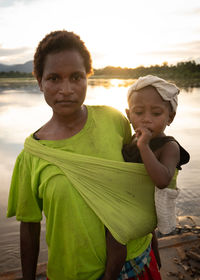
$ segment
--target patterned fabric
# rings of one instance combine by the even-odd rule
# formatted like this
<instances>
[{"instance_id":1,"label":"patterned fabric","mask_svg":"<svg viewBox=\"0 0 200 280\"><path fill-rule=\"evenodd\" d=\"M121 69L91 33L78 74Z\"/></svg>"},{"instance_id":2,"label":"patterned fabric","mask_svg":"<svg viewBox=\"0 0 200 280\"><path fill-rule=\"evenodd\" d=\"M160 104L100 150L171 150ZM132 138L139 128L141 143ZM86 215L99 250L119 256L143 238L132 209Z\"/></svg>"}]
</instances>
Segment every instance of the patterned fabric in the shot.
<instances>
[{"instance_id":1,"label":"patterned fabric","mask_svg":"<svg viewBox=\"0 0 200 280\"><path fill-rule=\"evenodd\" d=\"M144 271L144 267L145 265L149 266L151 260L150 253L151 250L150 245L141 255L125 263L120 274L120 278L119 276L118 279L119 280L129 279L131 277L135 277L140 274L141 274L142 271Z\"/></svg>"},{"instance_id":2,"label":"patterned fabric","mask_svg":"<svg viewBox=\"0 0 200 280\"><path fill-rule=\"evenodd\" d=\"M143 274L141 273L145 272L145 266L149 267L151 261L151 257L150 253L151 251L151 247L149 246L141 255L131 260L125 262L125 263L120 274L120 275L117 280L136 279L137 276ZM97 280L100 280L104 277L102 276Z\"/></svg>"},{"instance_id":3,"label":"patterned fabric","mask_svg":"<svg viewBox=\"0 0 200 280\"><path fill-rule=\"evenodd\" d=\"M151 260L149 266L144 266L144 272L142 272L139 276L133 277L126 279L127 280L161 280L161 276L159 270L158 272L158 268L156 260L152 249L150 253Z\"/></svg>"}]
</instances>

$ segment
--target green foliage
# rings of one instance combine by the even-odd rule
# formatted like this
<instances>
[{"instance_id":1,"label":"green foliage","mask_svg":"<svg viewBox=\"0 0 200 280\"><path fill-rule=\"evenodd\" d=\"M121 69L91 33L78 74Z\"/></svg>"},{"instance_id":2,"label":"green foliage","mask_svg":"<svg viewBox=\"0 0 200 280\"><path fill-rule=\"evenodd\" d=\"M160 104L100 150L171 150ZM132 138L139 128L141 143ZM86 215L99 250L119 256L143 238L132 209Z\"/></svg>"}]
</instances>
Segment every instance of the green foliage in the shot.
<instances>
[{"instance_id":1,"label":"green foliage","mask_svg":"<svg viewBox=\"0 0 200 280\"><path fill-rule=\"evenodd\" d=\"M8 72L0 72L0 78L25 78L25 77L29 78L33 77L32 73L21 72L17 71L12 71Z\"/></svg>"},{"instance_id":2,"label":"green foliage","mask_svg":"<svg viewBox=\"0 0 200 280\"><path fill-rule=\"evenodd\" d=\"M162 66L158 65L154 65L148 67L140 66L136 68L125 68L108 66L102 69L94 69L94 78L104 76L102 77L115 78L130 78L137 79L138 77L148 75L148 74L155 75L159 76L166 79L191 79L195 78L196 79L200 79L200 64L196 64L195 61L190 61L186 62L180 62L176 64L178 65L171 65L169 66L167 62L163 62Z\"/></svg>"},{"instance_id":3,"label":"green foliage","mask_svg":"<svg viewBox=\"0 0 200 280\"><path fill-rule=\"evenodd\" d=\"M195 85L200 85L200 64L198 64L194 61L188 61L186 62L180 62L175 65L168 65L167 61L160 65L153 65L148 67L140 66L136 68L125 68L108 66L104 68L100 69L94 69L94 75L90 78L110 78L131 79L136 79L141 76L144 76L149 74L156 75L162 78L170 80L177 81L176 80L184 82L193 80ZM33 78L32 73L26 73L11 71L9 72L0 72L0 78Z\"/></svg>"}]
</instances>

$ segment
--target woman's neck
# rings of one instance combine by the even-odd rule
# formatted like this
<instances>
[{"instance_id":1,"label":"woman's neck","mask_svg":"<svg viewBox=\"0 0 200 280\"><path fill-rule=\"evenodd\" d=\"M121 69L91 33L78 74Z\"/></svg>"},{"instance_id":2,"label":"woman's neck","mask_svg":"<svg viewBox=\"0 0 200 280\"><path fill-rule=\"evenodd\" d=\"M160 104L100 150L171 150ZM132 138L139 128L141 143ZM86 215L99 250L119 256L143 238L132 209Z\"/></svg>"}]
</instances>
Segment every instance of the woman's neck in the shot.
<instances>
[{"instance_id":1,"label":"woman's neck","mask_svg":"<svg viewBox=\"0 0 200 280\"><path fill-rule=\"evenodd\" d=\"M49 122L46 123L36 134L37 137L42 140L57 140L66 139L71 137L75 135L81 131L85 124L86 123L88 114L86 106L82 106L80 111L73 115L67 116L58 116L54 113L53 115Z\"/></svg>"}]
</instances>

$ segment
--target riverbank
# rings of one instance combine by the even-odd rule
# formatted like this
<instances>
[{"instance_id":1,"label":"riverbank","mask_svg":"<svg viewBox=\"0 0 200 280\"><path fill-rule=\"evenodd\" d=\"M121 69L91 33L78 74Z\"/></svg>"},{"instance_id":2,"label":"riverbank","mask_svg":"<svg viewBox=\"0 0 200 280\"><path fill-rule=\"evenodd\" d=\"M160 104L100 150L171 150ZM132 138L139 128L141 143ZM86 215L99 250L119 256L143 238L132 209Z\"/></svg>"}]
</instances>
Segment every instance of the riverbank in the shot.
<instances>
[{"instance_id":1,"label":"riverbank","mask_svg":"<svg viewBox=\"0 0 200 280\"><path fill-rule=\"evenodd\" d=\"M189 280L200 279L200 217L194 216L183 216L178 218L177 226L175 230L169 235L158 235L158 242L162 265L161 270L162 280L169 280L182 279ZM0 275L0 280L22 280L21 269L16 270L10 271ZM46 263L42 263L38 265L37 272L37 280L46 280Z\"/></svg>"},{"instance_id":2,"label":"riverbank","mask_svg":"<svg viewBox=\"0 0 200 280\"><path fill-rule=\"evenodd\" d=\"M99 84L104 86L106 87L110 86L110 84L109 80L122 80L126 81L126 83L122 85L125 86L129 87L137 78L121 75L94 75L88 78L88 85L95 86ZM33 77L12 77L14 78L9 77L1 78L0 76L0 88L4 89L8 87L15 88L20 88L30 86L36 86L37 88L37 80ZM179 87L185 89L197 87L200 87L200 79L198 78L183 78L185 77L179 78L171 76L161 75L158 74L158 76L176 84Z\"/></svg>"},{"instance_id":3,"label":"riverbank","mask_svg":"<svg viewBox=\"0 0 200 280\"><path fill-rule=\"evenodd\" d=\"M125 67L125 68L120 67L108 66L98 69L93 69L93 75L88 79L137 79L141 76L152 75L158 76L164 79L176 82L179 87L200 87L200 65L194 61L186 61L184 62L179 62L175 65L169 65L166 61L161 65L153 65L145 67L141 65L135 68L129 68ZM0 78L17 78L22 79L26 77L29 78L33 78L33 74L31 73L33 68L33 62L29 62L30 67L27 73L22 72L18 71L0 72Z\"/></svg>"},{"instance_id":4,"label":"riverbank","mask_svg":"<svg viewBox=\"0 0 200 280\"><path fill-rule=\"evenodd\" d=\"M192 280L200 280L200 217L194 216L183 216L180 217L175 231L171 234L167 236L160 237L158 240L159 246L159 250L161 258L162 265L161 270L162 280L173 280L177 279Z\"/></svg>"}]
</instances>

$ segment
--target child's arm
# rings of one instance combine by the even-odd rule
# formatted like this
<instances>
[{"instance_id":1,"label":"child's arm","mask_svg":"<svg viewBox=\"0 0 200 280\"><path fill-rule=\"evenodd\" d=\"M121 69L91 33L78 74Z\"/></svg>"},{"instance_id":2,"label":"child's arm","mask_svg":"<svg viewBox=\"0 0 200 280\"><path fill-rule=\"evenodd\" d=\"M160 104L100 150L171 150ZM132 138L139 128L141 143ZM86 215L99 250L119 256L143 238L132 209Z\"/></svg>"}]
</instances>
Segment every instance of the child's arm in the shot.
<instances>
[{"instance_id":1,"label":"child's arm","mask_svg":"<svg viewBox=\"0 0 200 280\"><path fill-rule=\"evenodd\" d=\"M140 153L142 159L148 173L151 178L157 187L162 189L168 186L171 180L174 175L177 164L180 159L180 154L179 147L177 143L173 141L167 143L161 148L158 159L149 147L149 142L153 134L146 128L138 128L136 131L136 135L138 138L137 143Z\"/></svg>"}]
</instances>

